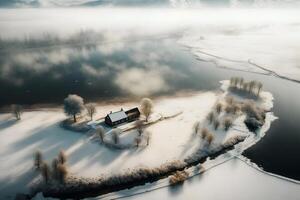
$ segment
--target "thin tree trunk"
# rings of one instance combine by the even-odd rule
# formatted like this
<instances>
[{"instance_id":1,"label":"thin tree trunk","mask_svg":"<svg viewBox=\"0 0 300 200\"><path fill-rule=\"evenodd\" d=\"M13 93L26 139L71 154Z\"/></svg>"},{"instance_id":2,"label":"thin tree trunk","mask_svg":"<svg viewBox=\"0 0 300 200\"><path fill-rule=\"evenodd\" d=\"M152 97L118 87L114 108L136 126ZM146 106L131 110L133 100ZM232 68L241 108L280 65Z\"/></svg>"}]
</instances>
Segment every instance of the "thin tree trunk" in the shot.
<instances>
[{"instance_id":1,"label":"thin tree trunk","mask_svg":"<svg viewBox=\"0 0 300 200\"><path fill-rule=\"evenodd\" d=\"M74 122L76 122L76 115L73 115Z\"/></svg>"}]
</instances>

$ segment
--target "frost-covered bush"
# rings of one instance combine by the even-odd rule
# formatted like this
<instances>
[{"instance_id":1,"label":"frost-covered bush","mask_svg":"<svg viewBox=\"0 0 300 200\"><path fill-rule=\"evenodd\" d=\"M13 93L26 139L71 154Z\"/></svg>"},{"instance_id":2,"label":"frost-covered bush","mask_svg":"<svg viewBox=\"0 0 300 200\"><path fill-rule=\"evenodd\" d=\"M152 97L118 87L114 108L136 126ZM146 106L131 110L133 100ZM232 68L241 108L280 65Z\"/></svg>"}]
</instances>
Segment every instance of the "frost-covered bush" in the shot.
<instances>
[{"instance_id":1,"label":"frost-covered bush","mask_svg":"<svg viewBox=\"0 0 300 200\"><path fill-rule=\"evenodd\" d=\"M169 183L172 185L182 183L189 177L189 173L188 172L183 170L184 171L177 171L172 175L169 177Z\"/></svg>"}]
</instances>

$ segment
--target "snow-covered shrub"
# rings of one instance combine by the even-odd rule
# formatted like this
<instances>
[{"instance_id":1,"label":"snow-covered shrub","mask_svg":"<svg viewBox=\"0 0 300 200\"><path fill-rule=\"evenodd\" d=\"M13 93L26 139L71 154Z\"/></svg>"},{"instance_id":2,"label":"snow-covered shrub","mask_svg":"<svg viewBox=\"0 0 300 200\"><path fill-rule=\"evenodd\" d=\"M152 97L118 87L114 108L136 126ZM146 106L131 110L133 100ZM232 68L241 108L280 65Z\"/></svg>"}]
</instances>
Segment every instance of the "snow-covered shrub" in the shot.
<instances>
[{"instance_id":1,"label":"snow-covered shrub","mask_svg":"<svg viewBox=\"0 0 300 200\"><path fill-rule=\"evenodd\" d=\"M227 101L225 102L229 105L232 105L234 102L234 98L230 96L227 96L225 100Z\"/></svg>"},{"instance_id":2,"label":"snow-covered shrub","mask_svg":"<svg viewBox=\"0 0 300 200\"><path fill-rule=\"evenodd\" d=\"M243 141L246 137L247 136L235 135L237 136L233 136L229 138L222 144L223 148L227 148L236 144L239 142Z\"/></svg>"},{"instance_id":3,"label":"snow-covered shrub","mask_svg":"<svg viewBox=\"0 0 300 200\"><path fill-rule=\"evenodd\" d=\"M254 102L249 100L250 101L247 101L243 104L241 109L249 118L253 117L258 120L263 120L264 118L264 112L259 109L255 104Z\"/></svg>"},{"instance_id":4,"label":"snow-covered shrub","mask_svg":"<svg viewBox=\"0 0 300 200\"><path fill-rule=\"evenodd\" d=\"M34 165L36 169L40 169L42 167L43 161L42 153L40 151L36 151L34 155Z\"/></svg>"},{"instance_id":5,"label":"snow-covered shrub","mask_svg":"<svg viewBox=\"0 0 300 200\"><path fill-rule=\"evenodd\" d=\"M226 118L223 123L224 125L224 130L227 131L228 131L230 127L231 127L233 123L231 118Z\"/></svg>"},{"instance_id":6,"label":"snow-covered shrub","mask_svg":"<svg viewBox=\"0 0 300 200\"><path fill-rule=\"evenodd\" d=\"M189 173L183 170L184 171L177 171L172 175L169 177L169 183L172 185L182 183L189 177Z\"/></svg>"}]
</instances>

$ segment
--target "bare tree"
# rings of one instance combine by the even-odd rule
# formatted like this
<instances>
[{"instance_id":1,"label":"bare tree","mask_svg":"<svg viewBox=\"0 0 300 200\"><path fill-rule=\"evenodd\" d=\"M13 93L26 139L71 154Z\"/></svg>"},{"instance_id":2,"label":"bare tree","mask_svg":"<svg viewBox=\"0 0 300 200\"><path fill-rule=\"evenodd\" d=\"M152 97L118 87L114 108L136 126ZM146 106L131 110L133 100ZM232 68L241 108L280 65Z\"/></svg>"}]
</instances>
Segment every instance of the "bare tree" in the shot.
<instances>
[{"instance_id":1,"label":"bare tree","mask_svg":"<svg viewBox=\"0 0 300 200\"><path fill-rule=\"evenodd\" d=\"M214 129L217 130L220 124L219 120L217 119L215 120L214 121Z\"/></svg>"},{"instance_id":2,"label":"bare tree","mask_svg":"<svg viewBox=\"0 0 300 200\"><path fill-rule=\"evenodd\" d=\"M41 167L41 173L46 183L48 183L50 178L50 169L47 163L43 163Z\"/></svg>"},{"instance_id":3,"label":"bare tree","mask_svg":"<svg viewBox=\"0 0 300 200\"><path fill-rule=\"evenodd\" d=\"M79 96L74 94L69 94L67 98L64 99L64 112L69 116L73 116L74 122L76 122L76 115L81 113L84 107L84 102L82 98L82 97Z\"/></svg>"},{"instance_id":4,"label":"bare tree","mask_svg":"<svg viewBox=\"0 0 300 200\"><path fill-rule=\"evenodd\" d=\"M239 85L241 89L243 87L244 79L241 77L239 81Z\"/></svg>"},{"instance_id":5,"label":"bare tree","mask_svg":"<svg viewBox=\"0 0 300 200\"><path fill-rule=\"evenodd\" d=\"M43 162L42 153L40 151L36 151L34 155L34 165L36 169L41 169Z\"/></svg>"},{"instance_id":6,"label":"bare tree","mask_svg":"<svg viewBox=\"0 0 300 200\"><path fill-rule=\"evenodd\" d=\"M61 150L58 155L58 160L60 164L65 164L67 160L67 157L64 151L62 150Z\"/></svg>"},{"instance_id":7,"label":"bare tree","mask_svg":"<svg viewBox=\"0 0 300 200\"><path fill-rule=\"evenodd\" d=\"M257 96L259 96L261 90L263 86L264 85L260 82L258 82L257 85L258 91L257 92Z\"/></svg>"},{"instance_id":8,"label":"bare tree","mask_svg":"<svg viewBox=\"0 0 300 200\"><path fill-rule=\"evenodd\" d=\"M214 139L214 135L211 133L209 133L206 138L209 145L211 144Z\"/></svg>"},{"instance_id":9,"label":"bare tree","mask_svg":"<svg viewBox=\"0 0 300 200\"><path fill-rule=\"evenodd\" d=\"M97 135L102 143L104 140L105 135L105 131L103 127L102 126L96 129L96 131Z\"/></svg>"},{"instance_id":10,"label":"bare tree","mask_svg":"<svg viewBox=\"0 0 300 200\"><path fill-rule=\"evenodd\" d=\"M224 127L225 131L229 131L228 130L232 125L232 119L228 118L227 117L224 121Z\"/></svg>"},{"instance_id":11,"label":"bare tree","mask_svg":"<svg viewBox=\"0 0 300 200\"><path fill-rule=\"evenodd\" d=\"M65 165L61 164L59 164L57 168L58 170L58 176L60 183L63 183L61 184L65 183L66 178L68 173L67 167Z\"/></svg>"},{"instance_id":12,"label":"bare tree","mask_svg":"<svg viewBox=\"0 0 300 200\"><path fill-rule=\"evenodd\" d=\"M193 128L195 134L197 134L200 128L201 124L198 120L197 122L194 123Z\"/></svg>"},{"instance_id":13,"label":"bare tree","mask_svg":"<svg viewBox=\"0 0 300 200\"><path fill-rule=\"evenodd\" d=\"M95 104L91 103L90 104L86 104L86 106L85 106L88 114L90 117L92 121L93 119L93 117L96 112L96 108Z\"/></svg>"},{"instance_id":14,"label":"bare tree","mask_svg":"<svg viewBox=\"0 0 300 200\"><path fill-rule=\"evenodd\" d=\"M148 119L150 115L153 111L153 103L151 99L147 98L143 98L141 102L141 111L144 115L146 118L146 120L148 123Z\"/></svg>"},{"instance_id":15,"label":"bare tree","mask_svg":"<svg viewBox=\"0 0 300 200\"><path fill-rule=\"evenodd\" d=\"M208 118L210 125L212 123L215 117L213 112L210 112L207 117L207 120Z\"/></svg>"},{"instance_id":16,"label":"bare tree","mask_svg":"<svg viewBox=\"0 0 300 200\"><path fill-rule=\"evenodd\" d=\"M13 104L11 107L11 111L13 115L14 115L17 120L20 120L21 118L22 110L22 106L17 104Z\"/></svg>"},{"instance_id":17,"label":"bare tree","mask_svg":"<svg viewBox=\"0 0 300 200\"><path fill-rule=\"evenodd\" d=\"M255 81L251 81L249 84L249 92L253 92L254 87L255 89L256 83Z\"/></svg>"},{"instance_id":18,"label":"bare tree","mask_svg":"<svg viewBox=\"0 0 300 200\"><path fill-rule=\"evenodd\" d=\"M208 129L207 128L203 128L201 131L201 137L202 139L206 138L209 133Z\"/></svg>"},{"instance_id":19,"label":"bare tree","mask_svg":"<svg viewBox=\"0 0 300 200\"><path fill-rule=\"evenodd\" d=\"M144 130L144 122L141 120L137 120L135 123L136 128L139 134L139 136L141 136Z\"/></svg>"},{"instance_id":20,"label":"bare tree","mask_svg":"<svg viewBox=\"0 0 300 200\"><path fill-rule=\"evenodd\" d=\"M52 173L53 179L57 179L58 177L58 168L59 162L57 158L54 158L52 162L52 168L53 172Z\"/></svg>"},{"instance_id":21,"label":"bare tree","mask_svg":"<svg viewBox=\"0 0 300 200\"><path fill-rule=\"evenodd\" d=\"M217 103L216 107L215 108L217 113L220 114L220 112L221 112L223 107L221 103Z\"/></svg>"}]
</instances>

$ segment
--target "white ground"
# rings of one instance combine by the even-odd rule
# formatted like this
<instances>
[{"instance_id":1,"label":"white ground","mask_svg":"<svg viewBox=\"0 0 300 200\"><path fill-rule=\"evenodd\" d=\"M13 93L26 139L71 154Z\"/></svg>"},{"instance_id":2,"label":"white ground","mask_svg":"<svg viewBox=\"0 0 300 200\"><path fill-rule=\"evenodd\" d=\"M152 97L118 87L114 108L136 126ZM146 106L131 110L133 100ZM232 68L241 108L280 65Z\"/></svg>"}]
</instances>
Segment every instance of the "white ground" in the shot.
<instances>
[{"instance_id":1,"label":"white ground","mask_svg":"<svg viewBox=\"0 0 300 200\"><path fill-rule=\"evenodd\" d=\"M167 113L184 111L183 115L164 121L160 122L148 128L152 135L149 147L122 151L108 149L100 145L98 141L94 139L88 134L77 133L61 129L58 123L65 118L64 114L60 111L36 111L23 113L22 120L17 122L8 114L0 114L0 169L0 198L13 199L16 192L26 192L29 185L33 182L32 178L37 176L32 169L33 161L33 154L37 149L41 150L46 161L50 162L58 153L60 149L65 150L68 156L68 163L71 173L81 176L92 177L102 174L117 173L123 170L141 165L154 166L158 166L164 162L182 158L191 150L190 146L196 147L198 144L189 139L192 133L191 128L195 120L202 120L211 109L217 99L217 95L212 92L206 92L193 95L186 97L179 97L171 99L167 98L155 101L156 112ZM120 105L109 105L99 107L99 116L112 110L116 110L120 109ZM135 104L121 104L128 108Z\"/></svg>"},{"instance_id":2,"label":"white ground","mask_svg":"<svg viewBox=\"0 0 300 200\"><path fill-rule=\"evenodd\" d=\"M95 177L103 174L107 174L124 172L131 168L142 166L156 167L168 161L185 158L205 143L194 133L192 129L194 122L199 121L203 124L207 115L213 108L217 100L222 99L226 93L204 92L193 94L185 94L185 96L167 97L155 100L155 115L161 114L168 117L181 111L184 112L179 116L161 121L147 128L152 135L149 146L123 150L112 150L100 144L97 138L94 137L92 132L86 134L73 132L62 129L59 124L65 117L61 110L46 111L46 110L27 112L23 113L21 121L16 121L8 114L0 114L0 121L0 198L13 199L16 192L26 192L29 186L37 180L37 174L33 169L33 153L39 149L43 154L45 160L50 163L52 159L56 156L61 149L65 150L68 157L68 165L71 173L78 176L91 177ZM272 113L268 113L265 125L258 136L249 133L242 122L243 116L238 118L234 123L234 126L226 133L220 130L215 132L215 140L211 147L217 146L223 142L229 137L237 134L248 135L246 141L238 146L231 154L226 154L225 159L229 158L240 153L246 148L253 144L261 138L269 127L271 122L274 118ZM98 113L95 119L99 119L111 110L115 111L120 109L120 104L98 106ZM272 94L263 91L262 95L263 99L261 103L265 107L272 107ZM121 104L125 110L139 104L135 102ZM120 140L131 138L131 133L125 133ZM226 90L226 86L229 82L224 81L222 88Z\"/></svg>"},{"instance_id":3,"label":"white ground","mask_svg":"<svg viewBox=\"0 0 300 200\"><path fill-rule=\"evenodd\" d=\"M238 159L231 159L229 161L209 170L186 181L183 185L174 188L170 187L166 187L148 192L143 193L145 190L151 190L151 188L156 186L143 186L139 188L135 188L128 190L121 191L116 194L107 195L107 199L112 199L117 197L130 195L142 192L141 194L125 198L123 199L131 199L135 200L142 199L159 199L170 200L168 199L177 200L194 199L217 200L229 200L234 199L247 200L251 200L255 199L260 200L266 200L270 199L275 200L281 200L285 199L294 200L298 200L300 195L300 185L292 182L268 175L249 166Z\"/></svg>"}]
</instances>

